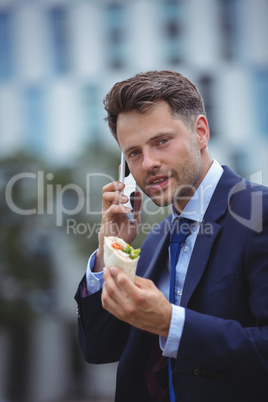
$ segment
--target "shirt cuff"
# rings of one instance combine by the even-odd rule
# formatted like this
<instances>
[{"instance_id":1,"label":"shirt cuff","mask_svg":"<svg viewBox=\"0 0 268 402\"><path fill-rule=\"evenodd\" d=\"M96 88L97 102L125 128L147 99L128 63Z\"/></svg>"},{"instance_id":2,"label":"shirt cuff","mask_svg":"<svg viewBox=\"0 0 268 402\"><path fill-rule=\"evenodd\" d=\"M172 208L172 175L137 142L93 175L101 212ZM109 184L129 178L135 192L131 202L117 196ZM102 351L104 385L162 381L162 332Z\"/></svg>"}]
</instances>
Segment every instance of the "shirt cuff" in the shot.
<instances>
[{"instance_id":1,"label":"shirt cuff","mask_svg":"<svg viewBox=\"0 0 268 402\"><path fill-rule=\"evenodd\" d=\"M167 338L160 336L159 339L160 348L161 348L163 352L163 356L174 358L176 358L178 352L180 341L182 335L185 319L185 310L183 307L172 304L172 312L170 326L168 336Z\"/></svg>"},{"instance_id":2,"label":"shirt cuff","mask_svg":"<svg viewBox=\"0 0 268 402\"><path fill-rule=\"evenodd\" d=\"M86 290L85 288L86 294L82 296L86 296L95 293L101 289L103 285L104 280L103 277L103 271L99 272L91 272L94 268L96 259L96 254L98 250L96 250L90 257L88 261L86 273Z\"/></svg>"}]
</instances>

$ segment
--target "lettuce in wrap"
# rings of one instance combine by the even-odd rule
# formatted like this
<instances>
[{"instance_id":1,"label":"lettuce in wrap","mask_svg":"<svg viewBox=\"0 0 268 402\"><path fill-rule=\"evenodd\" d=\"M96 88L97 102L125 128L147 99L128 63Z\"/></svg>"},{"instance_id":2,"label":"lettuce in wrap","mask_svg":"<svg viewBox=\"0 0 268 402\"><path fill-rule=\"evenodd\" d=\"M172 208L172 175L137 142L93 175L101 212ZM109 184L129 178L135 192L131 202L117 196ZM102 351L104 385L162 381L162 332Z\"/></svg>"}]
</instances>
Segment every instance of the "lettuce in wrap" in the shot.
<instances>
[{"instance_id":1,"label":"lettuce in wrap","mask_svg":"<svg viewBox=\"0 0 268 402\"><path fill-rule=\"evenodd\" d=\"M135 279L136 269L139 258L140 249L135 249L124 241L124 240L118 237L110 236L104 236L104 263L106 267L117 266L123 270L132 281Z\"/></svg>"}]
</instances>

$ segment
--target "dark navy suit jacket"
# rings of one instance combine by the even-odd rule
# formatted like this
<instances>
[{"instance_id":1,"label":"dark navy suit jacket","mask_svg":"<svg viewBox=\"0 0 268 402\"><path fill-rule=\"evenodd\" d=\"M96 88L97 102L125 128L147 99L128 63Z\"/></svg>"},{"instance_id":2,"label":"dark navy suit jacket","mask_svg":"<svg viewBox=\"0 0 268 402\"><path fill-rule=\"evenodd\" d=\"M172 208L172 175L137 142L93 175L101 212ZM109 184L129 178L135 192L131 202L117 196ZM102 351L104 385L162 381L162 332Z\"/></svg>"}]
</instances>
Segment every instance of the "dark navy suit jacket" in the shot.
<instances>
[{"instance_id":1,"label":"dark navy suit jacket","mask_svg":"<svg viewBox=\"0 0 268 402\"><path fill-rule=\"evenodd\" d=\"M218 184L204 217L193 251L185 281L181 303L186 312L185 322L177 358L174 362L173 384L177 401L226 402L232 401L255 402L268 400L268 189L262 186L254 185L238 176L228 168L224 166L224 172ZM86 361L93 363L103 363L119 361L115 402L150 401L144 378L145 370L155 337L120 321L101 308L100 291L83 299L80 285L75 297L78 303L79 315L78 319L80 344ZM166 260L168 247L168 230L171 217L167 217L161 224L157 225L143 244L137 274L156 281Z\"/></svg>"}]
</instances>

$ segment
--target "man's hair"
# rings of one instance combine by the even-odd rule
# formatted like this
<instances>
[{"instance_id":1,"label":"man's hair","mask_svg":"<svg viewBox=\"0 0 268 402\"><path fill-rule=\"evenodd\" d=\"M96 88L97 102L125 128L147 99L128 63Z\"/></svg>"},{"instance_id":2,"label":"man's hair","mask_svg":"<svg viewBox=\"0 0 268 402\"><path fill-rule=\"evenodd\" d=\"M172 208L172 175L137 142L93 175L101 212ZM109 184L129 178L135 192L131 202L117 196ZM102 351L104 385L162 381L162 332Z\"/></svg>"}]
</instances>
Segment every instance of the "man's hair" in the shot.
<instances>
[{"instance_id":1,"label":"man's hair","mask_svg":"<svg viewBox=\"0 0 268 402\"><path fill-rule=\"evenodd\" d=\"M167 71L150 71L145 73L141 73L121 82L117 82L108 93L104 99L104 107L107 113L107 117L105 118L114 137L117 139L117 119L119 114L134 111L144 114L152 110L157 101L164 101L168 103L172 114L182 119L182 120L191 132L197 116L201 114L206 116L204 104L203 100L197 88L194 84L181 74L177 72Z\"/></svg>"}]
</instances>

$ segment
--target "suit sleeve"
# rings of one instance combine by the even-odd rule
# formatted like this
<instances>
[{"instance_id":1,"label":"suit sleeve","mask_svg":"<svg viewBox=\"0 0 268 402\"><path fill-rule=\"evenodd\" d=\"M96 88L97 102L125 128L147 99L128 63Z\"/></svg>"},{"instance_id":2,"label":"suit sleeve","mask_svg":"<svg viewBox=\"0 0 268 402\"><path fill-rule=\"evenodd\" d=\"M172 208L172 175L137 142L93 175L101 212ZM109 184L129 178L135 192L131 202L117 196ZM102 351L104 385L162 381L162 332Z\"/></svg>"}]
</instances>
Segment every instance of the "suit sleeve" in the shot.
<instances>
[{"instance_id":1,"label":"suit sleeve","mask_svg":"<svg viewBox=\"0 0 268 402\"><path fill-rule=\"evenodd\" d=\"M86 276L84 276L78 288L75 298L77 302L78 310L78 328L80 344L85 360L91 363L106 363L118 361L127 343L131 326L125 322L121 321L102 308L101 299L101 290L83 298L83 286L85 287ZM146 239L141 248L141 257L138 264L137 271L137 275L142 276L150 264L156 249L158 240L162 239L161 233L164 231L165 226L164 225L155 227L155 232L158 236L149 235ZM161 268L162 262L159 263Z\"/></svg>"},{"instance_id":2,"label":"suit sleeve","mask_svg":"<svg viewBox=\"0 0 268 402\"><path fill-rule=\"evenodd\" d=\"M78 307L78 331L80 344L84 358L87 362L95 364L109 363L118 361L125 346L128 338L130 328L129 325L121 321L102 308L101 301L101 290L91 295L84 297L82 295L83 281L85 281L85 276L81 282L75 296Z\"/></svg>"}]
</instances>

